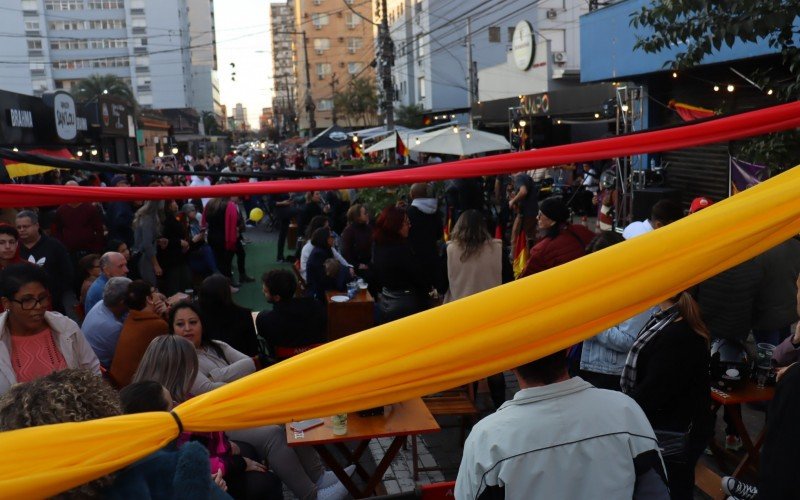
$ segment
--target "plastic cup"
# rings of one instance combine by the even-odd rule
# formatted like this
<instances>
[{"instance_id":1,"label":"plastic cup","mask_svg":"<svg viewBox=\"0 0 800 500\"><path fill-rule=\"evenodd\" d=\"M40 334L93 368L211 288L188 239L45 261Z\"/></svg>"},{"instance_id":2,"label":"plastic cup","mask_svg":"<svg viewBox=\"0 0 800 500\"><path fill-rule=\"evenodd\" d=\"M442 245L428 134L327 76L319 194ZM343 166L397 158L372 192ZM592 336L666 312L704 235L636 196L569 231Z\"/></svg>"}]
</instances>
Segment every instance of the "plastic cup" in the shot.
<instances>
[{"instance_id":1,"label":"plastic cup","mask_svg":"<svg viewBox=\"0 0 800 500\"><path fill-rule=\"evenodd\" d=\"M334 435L343 435L347 434L347 427L348 413L343 413L332 416L333 432Z\"/></svg>"}]
</instances>

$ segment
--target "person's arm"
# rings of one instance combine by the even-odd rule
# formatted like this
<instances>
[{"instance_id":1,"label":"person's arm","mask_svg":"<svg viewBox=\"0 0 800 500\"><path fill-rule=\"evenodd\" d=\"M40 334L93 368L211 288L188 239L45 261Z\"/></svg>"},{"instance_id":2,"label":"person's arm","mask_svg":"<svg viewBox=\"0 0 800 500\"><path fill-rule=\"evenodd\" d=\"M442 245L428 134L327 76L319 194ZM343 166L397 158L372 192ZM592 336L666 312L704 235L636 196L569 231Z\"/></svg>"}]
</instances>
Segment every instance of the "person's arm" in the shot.
<instances>
[{"instance_id":1,"label":"person's arm","mask_svg":"<svg viewBox=\"0 0 800 500\"><path fill-rule=\"evenodd\" d=\"M341 264L346 267L353 268L353 267L335 248L331 248L335 259Z\"/></svg>"},{"instance_id":2,"label":"person's arm","mask_svg":"<svg viewBox=\"0 0 800 500\"><path fill-rule=\"evenodd\" d=\"M352 226L348 226L343 230L341 237L341 254L345 260L354 262L357 260L356 257L354 231Z\"/></svg>"},{"instance_id":3,"label":"person's arm","mask_svg":"<svg viewBox=\"0 0 800 500\"><path fill-rule=\"evenodd\" d=\"M100 363L95 353L81 331L77 330L73 344L75 351L75 358L79 365L71 368L83 368L97 375L101 375L100 367Z\"/></svg>"},{"instance_id":4,"label":"person's arm","mask_svg":"<svg viewBox=\"0 0 800 500\"><path fill-rule=\"evenodd\" d=\"M661 457L657 450L649 450L634 457L633 461L636 477L633 496L633 500L669 500L670 496L667 484L666 474Z\"/></svg>"},{"instance_id":5,"label":"person's arm","mask_svg":"<svg viewBox=\"0 0 800 500\"><path fill-rule=\"evenodd\" d=\"M218 382L228 383L253 373L256 371L256 365L253 359L249 356L234 349L227 344L222 342L216 343L221 347L226 359L229 362L227 366L212 369L208 374L208 378L213 381ZM215 355L212 350L208 354Z\"/></svg>"},{"instance_id":6,"label":"person's arm","mask_svg":"<svg viewBox=\"0 0 800 500\"><path fill-rule=\"evenodd\" d=\"M647 310L617 325L613 326L597 335L595 339L599 344L608 349L623 353L627 353L644 325L645 325L651 316L651 309Z\"/></svg>"},{"instance_id":7,"label":"person's arm","mask_svg":"<svg viewBox=\"0 0 800 500\"><path fill-rule=\"evenodd\" d=\"M519 187L517 194L509 201L509 207L512 207L527 196L528 192L527 188L524 184Z\"/></svg>"},{"instance_id":8,"label":"person's arm","mask_svg":"<svg viewBox=\"0 0 800 500\"><path fill-rule=\"evenodd\" d=\"M798 323L793 334L785 339L782 343L777 346L773 352L773 359L777 364L779 366L786 366L800 360L800 323Z\"/></svg>"}]
</instances>

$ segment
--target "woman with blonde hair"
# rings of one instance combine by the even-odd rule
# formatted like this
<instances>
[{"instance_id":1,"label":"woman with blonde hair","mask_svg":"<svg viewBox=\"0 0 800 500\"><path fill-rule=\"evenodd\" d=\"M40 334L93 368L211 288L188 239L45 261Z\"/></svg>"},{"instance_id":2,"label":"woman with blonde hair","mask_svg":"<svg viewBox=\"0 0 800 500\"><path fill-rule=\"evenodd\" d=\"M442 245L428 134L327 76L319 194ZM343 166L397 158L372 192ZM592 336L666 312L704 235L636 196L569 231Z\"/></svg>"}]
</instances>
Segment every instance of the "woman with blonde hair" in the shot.
<instances>
[{"instance_id":1,"label":"woman with blonde hair","mask_svg":"<svg viewBox=\"0 0 800 500\"><path fill-rule=\"evenodd\" d=\"M654 314L639 333L628 354L621 378L621 390L638 402L656 432L665 431L685 438L685 445L673 456L664 456L669 480L669 487L672 499L692 499L695 465L713 433L713 423L710 408L710 377L709 332L701 317L700 307L689 292L683 291L659 304L660 311Z\"/></svg>"}]
</instances>

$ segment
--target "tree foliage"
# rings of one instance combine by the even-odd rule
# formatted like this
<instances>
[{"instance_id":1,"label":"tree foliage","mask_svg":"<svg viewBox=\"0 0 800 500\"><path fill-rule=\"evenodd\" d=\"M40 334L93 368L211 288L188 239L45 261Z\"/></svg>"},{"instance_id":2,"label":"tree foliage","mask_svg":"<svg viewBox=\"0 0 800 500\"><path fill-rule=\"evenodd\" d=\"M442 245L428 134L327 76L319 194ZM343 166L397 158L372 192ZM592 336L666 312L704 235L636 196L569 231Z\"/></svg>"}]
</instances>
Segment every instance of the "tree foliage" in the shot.
<instances>
[{"instance_id":1,"label":"tree foliage","mask_svg":"<svg viewBox=\"0 0 800 500\"><path fill-rule=\"evenodd\" d=\"M423 127L423 117L424 109L421 104L412 104L407 106L402 105L395 109L395 124L414 129L418 129Z\"/></svg>"},{"instance_id":2,"label":"tree foliage","mask_svg":"<svg viewBox=\"0 0 800 500\"><path fill-rule=\"evenodd\" d=\"M111 74L93 74L79 81L73 88L73 96L78 103L86 103L97 98L105 93L110 96L120 99L124 101L136 109L138 108L138 104L130 87L122 78Z\"/></svg>"},{"instance_id":3,"label":"tree foliage","mask_svg":"<svg viewBox=\"0 0 800 500\"><path fill-rule=\"evenodd\" d=\"M374 125L378 107L378 99L374 83L371 79L364 77L353 79L341 92L337 92L334 96L334 105L338 115L344 119L349 127L356 126L365 126Z\"/></svg>"},{"instance_id":4,"label":"tree foliage","mask_svg":"<svg viewBox=\"0 0 800 500\"><path fill-rule=\"evenodd\" d=\"M216 115L210 111L202 111L202 120L204 127L206 135L222 135L222 131Z\"/></svg>"},{"instance_id":5,"label":"tree foliage","mask_svg":"<svg viewBox=\"0 0 800 500\"><path fill-rule=\"evenodd\" d=\"M754 43L764 40L781 55L781 64L775 67L760 68L748 76L764 91L771 90L776 99L783 102L795 101L800 91L800 50L795 42L800 30L795 21L800 10L800 0L677 0L655 1L631 15L631 25L636 28L650 28L652 33L638 39L634 48L650 53L678 49L675 58L664 63L666 68L681 70L700 64L704 58L725 46L732 47L737 41ZM737 153L750 161L765 163L772 167L800 163L796 147L798 136L797 132L785 132L756 138L737 144Z\"/></svg>"}]
</instances>

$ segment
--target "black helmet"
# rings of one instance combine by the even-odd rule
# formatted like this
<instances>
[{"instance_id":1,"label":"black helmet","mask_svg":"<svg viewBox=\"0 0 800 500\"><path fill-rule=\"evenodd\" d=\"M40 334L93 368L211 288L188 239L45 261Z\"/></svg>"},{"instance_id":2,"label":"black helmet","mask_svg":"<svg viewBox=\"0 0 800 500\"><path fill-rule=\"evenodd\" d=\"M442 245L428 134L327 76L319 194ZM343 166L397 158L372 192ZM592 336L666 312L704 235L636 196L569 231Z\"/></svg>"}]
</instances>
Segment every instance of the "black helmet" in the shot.
<instances>
[{"instance_id":1,"label":"black helmet","mask_svg":"<svg viewBox=\"0 0 800 500\"><path fill-rule=\"evenodd\" d=\"M741 387L745 384L749 377L751 364L747 353L744 346L741 342L730 339L716 339L712 342L711 349L711 378L713 386L718 389L729 392Z\"/></svg>"}]
</instances>

